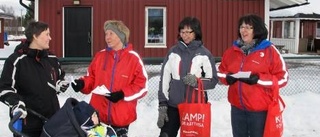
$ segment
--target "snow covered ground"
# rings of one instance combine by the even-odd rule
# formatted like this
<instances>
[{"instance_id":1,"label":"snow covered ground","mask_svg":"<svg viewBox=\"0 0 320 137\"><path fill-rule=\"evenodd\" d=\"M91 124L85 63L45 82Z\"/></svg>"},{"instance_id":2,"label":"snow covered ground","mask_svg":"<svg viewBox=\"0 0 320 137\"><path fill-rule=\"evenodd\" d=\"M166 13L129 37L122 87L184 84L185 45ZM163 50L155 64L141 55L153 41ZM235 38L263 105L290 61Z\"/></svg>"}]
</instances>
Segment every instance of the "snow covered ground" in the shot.
<instances>
[{"instance_id":1,"label":"snow covered ground","mask_svg":"<svg viewBox=\"0 0 320 137\"><path fill-rule=\"evenodd\" d=\"M289 96L282 96L286 104L286 107L283 115L284 121L284 137L314 137L319 136L320 132L320 109L316 109L320 106L320 95L306 90L305 92ZM158 111L157 110L158 100L154 100L150 103L140 102L137 108L138 118L129 128L129 137L155 137L159 135L159 130L156 124L157 120ZM231 125L230 118L230 106L226 98L224 98L218 101L209 100L212 104L211 108L212 112L211 131L211 137L232 137ZM8 137L12 135L8 128L9 119L8 112L8 107L1 103L0 104L0 137ZM11 54L15 46L19 42L10 42L10 46L5 46L5 49L0 49L0 58L5 58ZM63 105L65 100L72 96L65 94L59 95L60 104ZM155 77L151 79L150 78L149 83L158 82L156 77ZM283 55L288 56L299 56L301 55L285 54ZM295 83L295 79L290 79L289 83L290 82ZM0 66L4 62L0 61ZM306 54L301 56L307 56ZM66 91L69 92L74 92L72 91Z\"/></svg>"}]
</instances>

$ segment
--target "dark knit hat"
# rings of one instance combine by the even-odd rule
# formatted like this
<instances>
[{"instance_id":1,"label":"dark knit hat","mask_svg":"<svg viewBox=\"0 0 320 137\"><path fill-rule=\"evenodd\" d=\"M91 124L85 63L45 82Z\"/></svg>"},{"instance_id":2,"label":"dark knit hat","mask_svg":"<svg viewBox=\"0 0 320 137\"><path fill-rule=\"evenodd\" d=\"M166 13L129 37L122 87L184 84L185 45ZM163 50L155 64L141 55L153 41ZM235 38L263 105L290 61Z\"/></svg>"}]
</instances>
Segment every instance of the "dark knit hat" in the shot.
<instances>
[{"instance_id":1,"label":"dark knit hat","mask_svg":"<svg viewBox=\"0 0 320 137\"><path fill-rule=\"evenodd\" d=\"M89 127L94 126L94 124L91 118L91 117L96 111L92 106L84 101L82 101L80 102L74 106L73 110L76 118L78 122L81 127Z\"/></svg>"}]
</instances>

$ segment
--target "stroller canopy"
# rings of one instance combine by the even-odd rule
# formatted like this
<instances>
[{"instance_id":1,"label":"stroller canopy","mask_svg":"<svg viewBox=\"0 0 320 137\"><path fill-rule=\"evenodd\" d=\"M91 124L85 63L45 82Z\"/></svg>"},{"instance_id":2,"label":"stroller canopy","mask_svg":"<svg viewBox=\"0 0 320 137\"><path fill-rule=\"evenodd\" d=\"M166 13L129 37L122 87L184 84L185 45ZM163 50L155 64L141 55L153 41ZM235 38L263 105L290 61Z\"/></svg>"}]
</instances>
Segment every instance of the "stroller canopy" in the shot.
<instances>
[{"instance_id":1,"label":"stroller canopy","mask_svg":"<svg viewBox=\"0 0 320 137\"><path fill-rule=\"evenodd\" d=\"M86 133L82 130L76 119L73 109L73 107L79 103L78 100L77 100L73 98L68 98L62 108L55 113L48 121L44 124L43 131L40 137L51 137L55 136L62 137L86 137Z\"/></svg>"}]
</instances>

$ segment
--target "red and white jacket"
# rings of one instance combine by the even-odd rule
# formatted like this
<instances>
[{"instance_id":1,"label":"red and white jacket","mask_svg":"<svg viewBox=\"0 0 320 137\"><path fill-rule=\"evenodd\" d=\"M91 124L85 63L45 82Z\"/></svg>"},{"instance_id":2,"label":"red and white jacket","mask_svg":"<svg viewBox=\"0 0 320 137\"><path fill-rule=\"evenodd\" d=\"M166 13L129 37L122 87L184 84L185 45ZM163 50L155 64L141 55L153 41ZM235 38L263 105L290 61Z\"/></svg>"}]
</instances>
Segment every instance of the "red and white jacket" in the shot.
<instances>
[{"instance_id":1,"label":"red and white jacket","mask_svg":"<svg viewBox=\"0 0 320 137\"><path fill-rule=\"evenodd\" d=\"M100 121L104 123L109 124L116 126L127 126L131 123L136 120L137 116L136 112L136 108L138 99L146 95L147 91L148 79L146 70L142 61L140 57L136 52L132 50L132 45L128 44L125 48L118 51L115 51L109 48L102 50L96 54L94 58L90 64L88 68L87 76L80 78L84 80L85 86L81 92L85 94L89 94L94 89L98 86L104 85L109 91L114 92L122 90L124 93L124 99L123 99L116 103L113 103L101 95L93 94L91 98L90 103L99 113Z\"/></svg>"},{"instance_id":2,"label":"red and white jacket","mask_svg":"<svg viewBox=\"0 0 320 137\"><path fill-rule=\"evenodd\" d=\"M283 87L287 84L288 78L288 72L284 60L279 52L275 47L270 41L264 40L260 44L253 48L249 54L245 55L239 47L235 41L233 46L226 50L223 55L220 66L218 68L218 75L219 79L223 84L227 85L226 78L227 73L236 73L240 71L251 71L251 74L257 74L259 77L258 83L254 85L249 85L245 83L239 81L229 86L228 91L228 101L234 106L238 108L247 110L252 111L262 111L267 110L268 106L271 102L272 89L273 84L278 84L279 88ZM277 83L273 83L273 76L278 80Z\"/></svg>"}]
</instances>

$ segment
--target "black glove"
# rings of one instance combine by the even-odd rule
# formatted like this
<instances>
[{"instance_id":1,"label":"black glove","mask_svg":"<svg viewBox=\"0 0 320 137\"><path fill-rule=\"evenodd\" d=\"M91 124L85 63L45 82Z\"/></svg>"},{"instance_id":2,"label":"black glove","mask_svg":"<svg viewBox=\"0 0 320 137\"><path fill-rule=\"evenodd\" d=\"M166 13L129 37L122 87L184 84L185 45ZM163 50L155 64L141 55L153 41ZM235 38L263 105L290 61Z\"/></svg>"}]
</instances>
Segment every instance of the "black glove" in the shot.
<instances>
[{"instance_id":1,"label":"black glove","mask_svg":"<svg viewBox=\"0 0 320 137\"><path fill-rule=\"evenodd\" d=\"M114 103L115 103L124 98L124 94L123 91L115 91L117 92L112 92L108 94L106 95L108 96L105 96L107 99Z\"/></svg>"},{"instance_id":2,"label":"black glove","mask_svg":"<svg viewBox=\"0 0 320 137\"><path fill-rule=\"evenodd\" d=\"M226 76L226 80L228 85L231 85L235 83L238 79L233 77L232 75L231 77L232 73L228 73Z\"/></svg>"},{"instance_id":3,"label":"black glove","mask_svg":"<svg viewBox=\"0 0 320 137\"><path fill-rule=\"evenodd\" d=\"M75 80L73 80L75 81L71 83L71 85L75 92L78 92L83 89L85 85L83 84L85 84L83 80L79 79Z\"/></svg>"},{"instance_id":4,"label":"black glove","mask_svg":"<svg viewBox=\"0 0 320 137\"><path fill-rule=\"evenodd\" d=\"M22 113L20 117L20 118L24 119L27 115L27 111L25 105L25 103L21 101L18 101L17 104L14 105L11 110L12 115L14 115L18 113L19 112L21 112Z\"/></svg>"},{"instance_id":5,"label":"black glove","mask_svg":"<svg viewBox=\"0 0 320 137\"><path fill-rule=\"evenodd\" d=\"M251 74L249 78L239 78L239 81L246 83L250 85L258 84L257 83L259 79L259 76L256 74Z\"/></svg>"},{"instance_id":6,"label":"black glove","mask_svg":"<svg viewBox=\"0 0 320 137\"><path fill-rule=\"evenodd\" d=\"M168 108L166 104L160 104L158 110L159 114L158 112L158 118L157 125L160 129L161 128L164 126L164 123L169 121L168 115L167 114L167 110Z\"/></svg>"},{"instance_id":7,"label":"black glove","mask_svg":"<svg viewBox=\"0 0 320 137\"><path fill-rule=\"evenodd\" d=\"M182 78L183 82L187 85L194 87L197 87L197 77L196 76L191 74L187 74L186 76Z\"/></svg>"},{"instance_id":8,"label":"black glove","mask_svg":"<svg viewBox=\"0 0 320 137\"><path fill-rule=\"evenodd\" d=\"M60 92L64 92L68 89L69 85L69 82L64 80L58 80L56 83L56 88L55 88L57 92L57 94L62 93Z\"/></svg>"}]
</instances>

